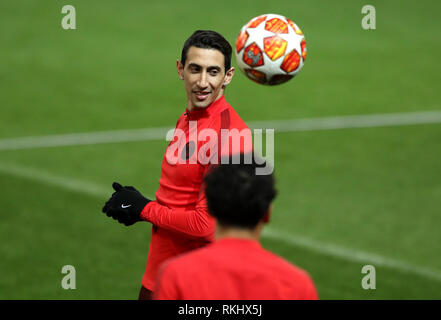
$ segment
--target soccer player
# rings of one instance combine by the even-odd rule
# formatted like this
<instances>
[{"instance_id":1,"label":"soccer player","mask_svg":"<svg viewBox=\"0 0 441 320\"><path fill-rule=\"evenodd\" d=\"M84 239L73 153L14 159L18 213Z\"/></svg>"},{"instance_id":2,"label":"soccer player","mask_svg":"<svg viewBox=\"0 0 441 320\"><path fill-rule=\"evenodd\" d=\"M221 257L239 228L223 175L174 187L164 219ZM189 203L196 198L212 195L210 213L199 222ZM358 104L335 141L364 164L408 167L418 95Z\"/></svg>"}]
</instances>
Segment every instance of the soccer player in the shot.
<instances>
[{"instance_id":1,"label":"soccer player","mask_svg":"<svg viewBox=\"0 0 441 320\"><path fill-rule=\"evenodd\" d=\"M216 242L169 260L161 267L154 296L155 299L178 300L255 300L282 299L295 300L299 299L312 300L318 299L316 289L308 273L261 247L259 239L264 224L268 222L271 209L271 204L276 195L273 174L261 175L256 174L256 169L262 161L254 158L250 164L243 161L239 164L221 164L213 168L205 177L205 192L210 214L216 218Z\"/></svg>"},{"instance_id":2,"label":"soccer player","mask_svg":"<svg viewBox=\"0 0 441 320\"><path fill-rule=\"evenodd\" d=\"M212 164L219 163L222 155L240 151L246 152L252 150L251 132L236 112L226 101L224 95L225 87L231 82L235 70L231 65L232 48L226 39L217 32L204 30L198 30L186 40L182 50L181 60L177 62L177 72L180 79L184 81L186 96L186 108L177 121L174 136L167 148L163 159L159 187L156 193L156 200L148 199L133 187L113 183L114 192L103 208L104 213L127 226L139 221L146 221L153 224L146 268L142 281L139 299L150 299L155 289L155 280L160 264L166 260L177 255L206 245L214 240L215 221L208 213L204 191L202 187L203 177ZM237 129L241 143L224 143L225 139L221 139L222 131ZM231 141L235 138L230 135L227 140Z\"/></svg>"}]
</instances>

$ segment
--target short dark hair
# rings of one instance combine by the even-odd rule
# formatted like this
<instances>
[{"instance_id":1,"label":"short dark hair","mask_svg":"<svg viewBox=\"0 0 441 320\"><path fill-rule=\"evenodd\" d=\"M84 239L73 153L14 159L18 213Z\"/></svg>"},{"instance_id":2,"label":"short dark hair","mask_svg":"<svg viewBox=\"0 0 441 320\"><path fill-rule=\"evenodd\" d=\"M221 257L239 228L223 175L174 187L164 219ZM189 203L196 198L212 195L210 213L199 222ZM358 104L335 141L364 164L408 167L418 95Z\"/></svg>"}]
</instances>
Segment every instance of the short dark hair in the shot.
<instances>
[{"instance_id":1,"label":"short dark hair","mask_svg":"<svg viewBox=\"0 0 441 320\"><path fill-rule=\"evenodd\" d=\"M210 214L217 219L218 223L224 226L237 227L247 229L254 229L263 218L268 211L270 205L276 194L274 177L273 173L264 175L256 175L256 168L262 168L266 167L265 162L260 158L256 161L257 157L253 154L251 163L242 160L247 157L242 154L240 164L228 163L222 163L212 168L207 174L204 179L207 202Z\"/></svg>"},{"instance_id":2,"label":"short dark hair","mask_svg":"<svg viewBox=\"0 0 441 320\"><path fill-rule=\"evenodd\" d=\"M231 68L231 62L232 48L228 41L220 34L214 31L208 30L197 30L188 38L184 44L181 55L181 62L184 66L186 61L188 51L191 46L199 48L210 49L215 49L221 52L224 56L224 62L225 72Z\"/></svg>"}]
</instances>

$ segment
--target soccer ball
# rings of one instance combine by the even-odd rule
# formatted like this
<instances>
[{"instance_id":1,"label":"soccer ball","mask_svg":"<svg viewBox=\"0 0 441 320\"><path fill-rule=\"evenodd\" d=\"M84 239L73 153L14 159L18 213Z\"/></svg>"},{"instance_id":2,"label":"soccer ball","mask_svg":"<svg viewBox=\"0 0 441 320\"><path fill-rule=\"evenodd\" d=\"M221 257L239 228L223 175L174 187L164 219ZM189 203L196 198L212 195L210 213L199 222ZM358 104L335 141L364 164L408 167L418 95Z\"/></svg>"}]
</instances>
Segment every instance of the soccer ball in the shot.
<instances>
[{"instance_id":1,"label":"soccer ball","mask_svg":"<svg viewBox=\"0 0 441 320\"><path fill-rule=\"evenodd\" d=\"M266 85L277 85L285 82L293 78L303 67L307 52L305 38L299 27L291 20L283 16L275 14L264 14L252 19L246 24L242 28L236 40L235 49L236 59L238 66L247 77L255 82Z\"/></svg>"}]
</instances>

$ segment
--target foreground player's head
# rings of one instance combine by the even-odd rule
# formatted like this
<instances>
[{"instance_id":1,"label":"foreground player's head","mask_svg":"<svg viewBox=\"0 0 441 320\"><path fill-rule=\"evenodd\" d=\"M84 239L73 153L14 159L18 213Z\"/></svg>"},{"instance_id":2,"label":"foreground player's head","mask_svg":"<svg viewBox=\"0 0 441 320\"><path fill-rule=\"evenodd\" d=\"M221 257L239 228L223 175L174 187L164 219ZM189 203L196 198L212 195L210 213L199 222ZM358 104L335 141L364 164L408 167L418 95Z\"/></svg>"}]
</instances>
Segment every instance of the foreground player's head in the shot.
<instances>
[{"instance_id":1,"label":"foreground player's head","mask_svg":"<svg viewBox=\"0 0 441 320\"><path fill-rule=\"evenodd\" d=\"M264 223L268 221L268 217L271 203L276 195L275 185L273 173L265 175L260 175L256 174L256 168L263 168L267 166L262 159L253 156L251 163L247 164L243 161L239 164L232 164L231 161L227 164L221 164L213 168L206 176L204 180L205 184L205 190L209 211L212 216L216 218L218 225L225 228L229 228L253 230Z\"/></svg>"},{"instance_id":2,"label":"foreground player's head","mask_svg":"<svg viewBox=\"0 0 441 320\"><path fill-rule=\"evenodd\" d=\"M187 106L190 111L196 108L205 108L222 96L226 85L230 83L234 74L234 70L231 66L232 47L224 37L215 31L205 30L197 30L187 39L183 47L180 61L177 61L177 69L180 79L184 80L187 97Z\"/></svg>"}]
</instances>

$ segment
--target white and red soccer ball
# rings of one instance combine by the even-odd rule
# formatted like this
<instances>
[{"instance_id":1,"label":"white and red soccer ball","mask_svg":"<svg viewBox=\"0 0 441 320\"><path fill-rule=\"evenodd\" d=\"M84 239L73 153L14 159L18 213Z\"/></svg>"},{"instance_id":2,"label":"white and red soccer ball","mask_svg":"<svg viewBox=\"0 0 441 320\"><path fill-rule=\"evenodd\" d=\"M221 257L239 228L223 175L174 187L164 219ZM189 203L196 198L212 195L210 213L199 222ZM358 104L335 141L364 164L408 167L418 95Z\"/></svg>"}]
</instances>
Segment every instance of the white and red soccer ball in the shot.
<instances>
[{"instance_id":1,"label":"white and red soccer ball","mask_svg":"<svg viewBox=\"0 0 441 320\"><path fill-rule=\"evenodd\" d=\"M266 85L275 85L283 83L293 78L303 67L306 57L307 52L305 38L299 27L291 20L283 16L275 14L264 14L252 19L246 24L242 28L236 40L235 49L236 59L238 66L248 78L258 83Z\"/></svg>"}]
</instances>

